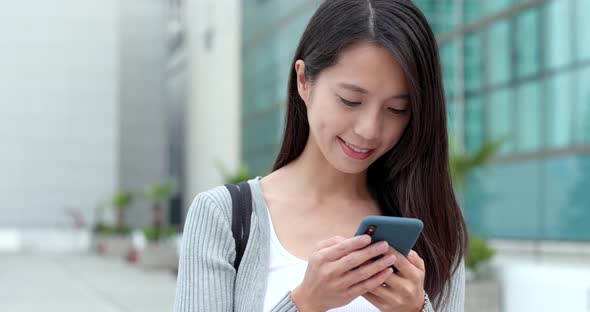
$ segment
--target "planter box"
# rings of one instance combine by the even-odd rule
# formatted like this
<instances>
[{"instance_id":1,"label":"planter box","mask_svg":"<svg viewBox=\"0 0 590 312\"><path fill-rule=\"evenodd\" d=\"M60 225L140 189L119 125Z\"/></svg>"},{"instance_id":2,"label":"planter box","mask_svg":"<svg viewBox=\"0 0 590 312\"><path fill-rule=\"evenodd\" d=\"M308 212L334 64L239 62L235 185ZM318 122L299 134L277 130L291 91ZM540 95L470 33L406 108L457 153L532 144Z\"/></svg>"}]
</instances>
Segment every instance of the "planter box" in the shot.
<instances>
[{"instance_id":1,"label":"planter box","mask_svg":"<svg viewBox=\"0 0 590 312\"><path fill-rule=\"evenodd\" d=\"M121 259L125 259L132 247L132 243L131 239L129 235L109 235L93 233L92 237L92 241L91 245L92 251L100 255Z\"/></svg>"},{"instance_id":2,"label":"planter box","mask_svg":"<svg viewBox=\"0 0 590 312\"><path fill-rule=\"evenodd\" d=\"M138 263L139 266L145 269L152 270L167 270L172 271L176 269L178 262L176 244L171 240L161 240L163 241L150 242L146 242L144 248L139 252Z\"/></svg>"},{"instance_id":3,"label":"planter box","mask_svg":"<svg viewBox=\"0 0 590 312\"><path fill-rule=\"evenodd\" d=\"M493 280L475 280L466 282L465 299L465 312L500 312L501 310L502 300L500 282Z\"/></svg>"}]
</instances>

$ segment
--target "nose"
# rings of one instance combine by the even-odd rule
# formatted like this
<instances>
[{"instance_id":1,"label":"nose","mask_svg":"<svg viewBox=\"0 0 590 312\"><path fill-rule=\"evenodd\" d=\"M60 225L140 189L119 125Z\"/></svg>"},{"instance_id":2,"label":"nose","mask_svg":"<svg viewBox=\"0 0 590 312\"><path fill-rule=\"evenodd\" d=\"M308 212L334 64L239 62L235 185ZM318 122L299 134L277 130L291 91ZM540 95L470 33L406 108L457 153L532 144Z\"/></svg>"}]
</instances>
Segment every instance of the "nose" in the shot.
<instances>
[{"instance_id":1,"label":"nose","mask_svg":"<svg viewBox=\"0 0 590 312\"><path fill-rule=\"evenodd\" d=\"M370 110L365 110L359 114L355 124L354 131L357 135L364 139L367 143L375 140L379 137L380 130L381 132L382 119L378 111Z\"/></svg>"}]
</instances>

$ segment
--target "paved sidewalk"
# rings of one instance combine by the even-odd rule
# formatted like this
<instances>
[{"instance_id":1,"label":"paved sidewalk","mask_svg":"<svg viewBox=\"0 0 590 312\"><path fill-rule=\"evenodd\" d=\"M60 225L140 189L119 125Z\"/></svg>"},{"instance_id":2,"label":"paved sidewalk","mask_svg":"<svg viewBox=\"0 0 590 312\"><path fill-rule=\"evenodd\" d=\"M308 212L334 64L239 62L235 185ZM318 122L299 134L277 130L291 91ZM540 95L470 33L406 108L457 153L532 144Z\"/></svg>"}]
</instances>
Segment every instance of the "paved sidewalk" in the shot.
<instances>
[{"instance_id":1,"label":"paved sidewalk","mask_svg":"<svg viewBox=\"0 0 590 312\"><path fill-rule=\"evenodd\" d=\"M73 312L130 312L171 311L174 298L175 278L171 273L158 271L145 271L122 261L89 255L44 255L0 254L0 311L15 312L36 312L40 311Z\"/></svg>"}]
</instances>

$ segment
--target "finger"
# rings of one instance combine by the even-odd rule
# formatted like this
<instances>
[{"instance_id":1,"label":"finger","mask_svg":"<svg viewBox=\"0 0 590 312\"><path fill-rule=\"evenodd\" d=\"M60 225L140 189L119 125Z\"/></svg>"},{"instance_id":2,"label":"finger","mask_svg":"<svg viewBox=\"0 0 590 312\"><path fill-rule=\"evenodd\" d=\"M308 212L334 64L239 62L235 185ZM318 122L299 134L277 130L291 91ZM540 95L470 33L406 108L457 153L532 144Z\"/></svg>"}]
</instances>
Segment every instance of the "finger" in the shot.
<instances>
[{"instance_id":1,"label":"finger","mask_svg":"<svg viewBox=\"0 0 590 312\"><path fill-rule=\"evenodd\" d=\"M334 236L328 239L324 240L323 240L317 243L314 250L316 251L333 246L345 240L346 240L346 238L341 236Z\"/></svg>"},{"instance_id":2,"label":"finger","mask_svg":"<svg viewBox=\"0 0 590 312\"><path fill-rule=\"evenodd\" d=\"M388 255L366 265L361 266L355 270L349 271L342 277L342 281L345 286L348 287L370 278L381 271L387 269L394 263L395 259L394 255ZM343 260L344 258L340 259Z\"/></svg>"},{"instance_id":3,"label":"finger","mask_svg":"<svg viewBox=\"0 0 590 312\"><path fill-rule=\"evenodd\" d=\"M346 255L335 262L338 271L343 273L357 268L368 261L376 257L384 254L389 248L387 242L378 242L380 243L373 244L360 250L354 251ZM365 277L365 279L371 276L377 272L372 272L374 273ZM386 267L383 267L378 270L384 269ZM389 265L393 265L392 261Z\"/></svg>"},{"instance_id":4,"label":"finger","mask_svg":"<svg viewBox=\"0 0 590 312\"><path fill-rule=\"evenodd\" d=\"M392 268L388 268L381 271L375 275L370 278L360 282L350 287L349 290L353 297L357 297L366 293L384 283L387 278L393 274Z\"/></svg>"},{"instance_id":5,"label":"finger","mask_svg":"<svg viewBox=\"0 0 590 312\"><path fill-rule=\"evenodd\" d=\"M371 240L370 236L366 235L362 235L347 239L327 248L320 250L312 256L314 261L325 262L330 262L335 261L348 254L354 251L365 247L370 244Z\"/></svg>"},{"instance_id":6,"label":"finger","mask_svg":"<svg viewBox=\"0 0 590 312\"><path fill-rule=\"evenodd\" d=\"M418 278L418 274L417 270L420 270L416 266L409 261L406 257L393 248L389 251L396 256L396 260L394 264L395 268L400 272L396 273L407 278L414 279Z\"/></svg>"},{"instance_id":7,"label":"finger","mask_svg":"<svg viewBox=\"0 0 590 312\"><path fill-rule=\"evenodd\" d=\"M405 283L409 282L402 277L395 275L397 274L391 274L379 287L373 288L370 292L381 297L386 297L388 293L394 293L403 288Z\"/></svg>"},{"instance_id":8,"label":"finger","mask_svg":"<svg viewBox=\"0 0 590 312\"><path fill-rule=\"evenodd\" d=\"M423 272L425 272L425 264L422 258L413 250L411 250L408 256L408 261L418 268Z\"/></svg>"}]
</instances>

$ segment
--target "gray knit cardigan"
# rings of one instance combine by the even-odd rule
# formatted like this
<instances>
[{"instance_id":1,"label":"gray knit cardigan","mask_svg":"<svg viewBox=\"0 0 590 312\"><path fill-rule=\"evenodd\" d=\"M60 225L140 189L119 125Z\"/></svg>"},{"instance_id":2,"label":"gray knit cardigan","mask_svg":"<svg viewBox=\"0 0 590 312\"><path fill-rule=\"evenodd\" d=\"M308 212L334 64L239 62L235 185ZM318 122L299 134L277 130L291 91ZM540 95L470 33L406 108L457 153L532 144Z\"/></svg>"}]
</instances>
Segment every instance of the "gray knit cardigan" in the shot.
<instances>
[{"instance_id":1,"label":"gray knit cardigan","mask_svg":"<svg viewBox=\"0 0 590 312\"><path fill-rule=\"evenodd\" d=\"M252 214L249 240L238 272L234 269L233 264L236 254L234 241L231 230L231 196L225 187L219 186L196 196L187 215L180 254L176 294L174 306L174 312L205 311L262 311L267 287L270 249L270 229L268 211L261 192L259 177L249 181L252 192ZM454 274L448 289L450 296L444 311L464 312L464 267L462 262ZM273 311L278 312L298 311L287 292L281 301L276 304ZM428 302L423 311L435 311Z\"/></svg>"}]
</instances>

